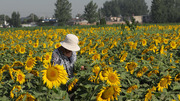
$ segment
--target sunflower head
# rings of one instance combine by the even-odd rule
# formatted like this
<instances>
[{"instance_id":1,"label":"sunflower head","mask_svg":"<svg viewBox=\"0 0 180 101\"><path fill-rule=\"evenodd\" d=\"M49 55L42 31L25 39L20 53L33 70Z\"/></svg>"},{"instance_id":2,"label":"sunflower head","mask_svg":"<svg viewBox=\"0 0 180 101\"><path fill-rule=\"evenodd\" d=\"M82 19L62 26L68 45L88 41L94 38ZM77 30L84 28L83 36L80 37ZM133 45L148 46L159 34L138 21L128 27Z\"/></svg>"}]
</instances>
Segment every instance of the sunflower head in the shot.
<instances>
[{"instance_id":1,"label":"sunflower head","mask_svg":"<svg viewBox=\"0 0 180 101\"><path fill-rule=\"evenodd\" d=\"M17 81L21 84L23 84L25 81L25 75L22 71L18 71L17 73L16 71L16 81Z\"/></svg>"},{"instance_id":2,"label":"sunflower head","mask_svg":"<svg viewBox=\"0 0 180 101\"><path fill-rule=\"evenodd\" d=\"M48 63L52 60L51 59L52 52L47 52L43 57L43 61L44 63Z\"/></svg>"},{"instance_id":3,"label":"sunflower head","mask_svg":"<svg viewBox=\"0 0 180 101\"><path fill-rule=\"evenodd\" d=\"M166 75L168 76L163 77L158 84L158 91L164 92L163 91L164 88L168 88L168 85L170 85L172 80L170 75Z\"/></svg>"},{"instance_id":4,"label":"sunflower head","mask_svg":"<svg viewBox=\"0 0 180 101\"><path fill-rule=\"evenodd\" d=\"M105 81L103 80L107 80L108 76L108 72L113 72L113 68L109 67L105 67L107 68L103 68L103 69L99 74L99 76L100 80Z\"/></svg>"},{"instance_id":5,"label":"sunflower head","mask_svg":"<svg viewBox=\"0 0 180 101\"><path fill-rule=\"evenodd\" d=\"M56 43L55 46L55 48L58 48L62 45L60 43Z\"/></svg>"},{"instance_id":6,"label":"sunflower head","mask_svg":"<svg viewBox=\"0 0 180 101\"><path fill-rule=\"evenodd\" d=\"M32 57L28 57L26 61L25 69L29 71L31 71L33 67L34 67L36 63L36 59Z\"/></svg>"},{"instance_id":7,"label":"sunflower head","mask_svg":"<svg viewBox=\"0 0 180 101\"><path fill-rule=\"evenodd\" d=\"M107 80L107 84L112 85L120 85L119 75L118 75L116 71L112 72L108 72Z\"/></svg>"},{"instance_id":8,"label":"sunflower head","mask_svg":"<svg viewBox=\"0 0 180 101\"><path fill-rule=\"evenodd\" d=\"M19 67L20 66L21 67L25 65L23 63L19 61L15 61L12 66L13 67Z\"/></svg>"},{"instance_id":9,"label":"sunflower head","mask_svg":"<svg viewBox=\"0 0 180 101\"><path fill-rule=\"evenodd\" d=\"M50 89L52 89L53 85L55 88L60 86L62 84L66 84L68 79L68 75L66 71L63 66L59 65L55 65L55 67L53 64L53 66L49 63L50 64L46 64L43 66L47 69L40 71L43 72L43 81L44 85L46 82L46 86Z\"/></svg>"},{"instance_id":10,"label":"sunflower head","mask_svg":"<svg viewBox=\"0 0 180 101\"><path fill-rule=\"evenodd\" d=\"M178 81L180 80L180 73L178 73L175 77L176 78L173 80Z\"/></svg>"},{"instance_id":11,"label":"sunflower head","mask_svg":"<svg viewBox=\"0 0 180 101\"><path fill-rule=\"evenodd\" d=\"M36 100L34 96L33 96L28 93L24 94L23 94L19 96L16 100L17 101L21 101L25 98L23 97L27 97L25 99L25 101L35 101Z\"/></svg>"},{"instance_id":12,"label":"sunflower head","mask_svg":"<svg viewBox=\"0 0 180 101\"><path fill-rule=\"evenodd\" d=\"M96 65L92 68L92 72L96 74L96 76L97 76L100 70L100 67Z\"/></svg>"},{"instance_id":13,"label":"sunflower head","mask_svg":"<svg viewBox=\"0 0 180 101\"><path fill-rule=\"evenodd\" d=\"M39 72L36 70L32 70L29 72L35 76L39 77Z\"/></svg>"},{"instance_id":14,"label":"sunflower head","mask_svg":"<svg viewBox=\"0 0 180 101\"><path fill-rule=\"evenodd\" d=\"M25 47L21 47L19 51L22 55L23 54L26 52L26 48Z\"/></svg>"},{"instance_id":15,"label":"sunflower head","mask_svg":"<svg viewBox=\"0 0 180 101\"><path fill-rule=\"evenodd\" d=\"M120 86L109 86L107 87L103 87L99 93L98 93L96 97L97 101L107 101L114 100L115 97L117 101L117 95L119 95L120 91L121 91Z\"/></svg>"},{"instance_id":16,"label":"sunflower head","mask_svg":"<svg viewBox=\"0 0 180 101\"><path fill-rule=\"evenodd\" d=\"M128 62L130 63L127 63L125 68L126 68L127 71L130 71L131 74L133 74L134 70L137 66L137 63L133 62Z\"/></svg>"}]
</instances>

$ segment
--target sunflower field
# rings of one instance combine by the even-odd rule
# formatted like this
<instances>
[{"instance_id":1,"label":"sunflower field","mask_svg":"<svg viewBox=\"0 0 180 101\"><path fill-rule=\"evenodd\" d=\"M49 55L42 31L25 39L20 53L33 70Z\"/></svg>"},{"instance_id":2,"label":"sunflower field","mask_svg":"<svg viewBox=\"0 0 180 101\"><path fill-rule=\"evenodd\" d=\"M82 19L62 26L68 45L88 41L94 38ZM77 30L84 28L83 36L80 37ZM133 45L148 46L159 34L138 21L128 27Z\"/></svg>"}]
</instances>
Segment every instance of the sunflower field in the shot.
<instances>
[{"instance_id":1,"label":"sunflower field","mask_svg":"<svg viewBox=\"0 0 180 101\"><path fill-rule=\"evenodd\" d=\"M88 28L73 27L64 29L62 28L51 28L47 29L39 28L33 30L23 29L15 29L17 30L8 29L0 31L0 100L5 101L70 101L67 91L70 91L76 88L75 95L75 101L111 101L109 100L121 101L180 101L180 25L148 25L144 26L136 26L135 30L131 30L128 26L120 27L122 26L86 27ZM65 36L70 33L77 35L79 39L79 45L82 49L77 52L77 60L74 66L74 78L68 79L67 74L63 66L59 65L50 65L51 57L53 50L61 46L60 41L64 40ZM80 66L84 66L86 70L80 70Z\"/></svg>"}]
</instances>

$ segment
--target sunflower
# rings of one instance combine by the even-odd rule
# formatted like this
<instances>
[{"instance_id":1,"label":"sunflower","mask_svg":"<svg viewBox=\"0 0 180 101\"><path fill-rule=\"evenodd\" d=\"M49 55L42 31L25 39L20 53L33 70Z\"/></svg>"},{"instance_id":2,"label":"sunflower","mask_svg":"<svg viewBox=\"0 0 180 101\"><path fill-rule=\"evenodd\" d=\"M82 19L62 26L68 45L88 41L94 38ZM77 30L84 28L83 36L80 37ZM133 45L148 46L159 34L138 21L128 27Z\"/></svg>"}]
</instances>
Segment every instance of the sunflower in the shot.
<instances>
[{"instance_id":1,"label":"sunflower","mask_svg":"<svg viewBox=\"0 0 180 101\"><path fill-rule=\"evenodd\" d=\"M25 75L22 71L18 71L17 73L16 71L16 81L17 81L21 84L23 84L25 81Z\"/></svg>"},{"instance_id":2,"label":"sunflower","mask_svg":"<svg viewBox=\"0 0 180 101\"><path fill-rule=\"evenodd\" d=\"M26 70L31 71L33 67L34 67L36 63L36 59L32 57L28 57L25 64L26 64L25 67Z\"/></svg>"},{"instance_id":3,"label":"sunflower","mask_svg":"<svg viewBox=\"0 0 180 101\"><path fill-rule=\"evenodd\" d=\"M14 98L14 93L12 92L16 89L14 88L17 88L15 92L19 92L21 90L21 86L17 85L13 87L13 88L10 92L10 97L13 98Z\"/></svg>"},{"instance_id":4,"label":"sunflower","mask_svg":"<svg viewBox=\"0 0 180 101\"><path fill-rule=\"evenodd\" d=\"M136 49L138 42L135 42L133 45L133 49Z\"/></svg>"},{"instance_id":5,"label":"sunflower","mask_svg":"<svg viewBox=\"0 0 180 101\"><path fill-rule=\"evenodd\" d=\"M152 70L154 71L150 71L147 75L149 77L153 74L158 74L159 72L159 70Z\"/></svg>"},{"instance_id":6,"label":"sunflower","mask_svg":"<svg viewBox=\"0 0 180 101\"><path fill-rule=\"evenodd\" d=\"M154 51L158 48L153 44L151 46L150 45L148 49L151 51L156 52Z\"/></svg>"},{"instance_id":7,"label":"sunflower","mask_svg":"<svg viewBox=\"0 0 180 101\"><path fill-rule=\"evenodd\" d=\"M130 41L129 44L130 50L132 50L134 43L135 42Z\"/></svg>"},{"instance_id":8,"label":"sunflower","mask_svg":"<svg viewBox=\"0 0 180 101\"><path fill-rule=\"evenodd\" d=\"M145 97L144 101L148 101L151 100L152 96L153 95L155 95L151 93L156 91L156 87L152 86L154 87L150 89L148 89L148 92L145 96Z\"/></svg>"},{"instance_id":9,"label":"sunflower","mask_svg":"<svg viewBox=\"0 0 180 101\"><path fill-rule=\"evenodd\" d=\"M86 47L83 47L80 51L81 55L82 54L85 52L86 52Z\"/></svg>"},{"instance_id":10,"label":"sunflower","mask_svg":"<svg viewBox=\"0 0 180 101\"><path fill-rule=\"evenodd\" d=\"M120 57L120 62L124 62L125 61L128 54L128 52L123 52L122 57Z\"/></svg>"},{"instance_id":11,"label":"sunflower","mask_svg":"<svg viewBox=\"0 0 180 101\"><path fill-rule=\"evenodd\" d=\"M150 101L152 98L152 94L153 93L149 92L147 93L146 93L144 101Z\"/></svg>"},{"instance_id":12,"label":"sunflower","mask_svg":"<svg viewBox=\"0 0 180 101\"><path fill-rule=\"evenodd\" d=\"M144 65L142 69L138 71L137 76L138 77L140 77L149 69L145 66Z\"/></svg>"},{"instance_id":13,"label":"sunflower","mask_svg":"<svg viewBox=\"0 0 180 101\"><path fill-rule=\"evenodd\" d=\"M81 40L83 41L79 41L79 45L82 47L83 45L84 47L85 41Z\"/></svg>"},{"instance_id":14,"label":"sunflower","mask_svg":"<svg viewBox=\"0 0 180 101\"><path fill-rule=\"evenodd\" d=\"M97 47L99 48L104 47L104 42L101 42L99 46Z\"/></svg>"},{"instance_id":15,"label":"sunflower","mask_svg":"<svg viewBox=\"0 0 180 101\"><path fill-rule=\"evenodd\" d=\"M117 101L117 95L119 95L121 91L121 90L120 86L109 86L107 87L103 87L99 93L97 94L96 99L98 101L107 101L114 100L114 97Z\"/></svg>"},{"instance_id":16,"label":"sunflower","mask_svg":"<svg viewBox=\"0 0 180 101\"><path fill-rule=\"evenodd\" d=\"M71 91L73 89L75 84L77 83L78 79L73 79L75 80L71 82L68 86L68 91Z\"/></svg>"},{"instance_id":17,"label":"sunflower","mask_svg":"<svg viewBox=\"0 0 180 101\"><path fill-rule=\"evenodd\" d=\"M43 72L43 78L42 76L43 82L44 85L46 82L46 86L50 89L52 89L53 85L55 88L60 86L62 84L66 84L66 83L68 79L68 75L66 71L63 66L55 64L57 65L53 66L55 65L52 66L49 62L49 64L45 64L44 67L47 69L40 71Z\"/></svg>"},{"instance_id":18,"label":"sunflower","mask_svg":"<svg viewBox=\"0 0 180 101\"><path fill-rule=\"evenodd\" d=\"M95 54L92 56L92 60L100 60L100 54Z\"/></svg>"},{"instance_id":19,"label":"sunflower","mask_svg":"<svg viewBox=\"0 0 180 101\"><path fill-rule=\"evenodd\" d=\"M107 78L107 84L112 85L110 86L115 85L120 85L119 75L118 75L116 71L112 72L111 71L109 72L108 70L107 75L108 75Z\"/></svg>"},{"instance_id":20,"label":"sunflower","mask_svg":"<svg viewBox=\"0 0 180 101\"><path fill-rule=\"evenodd\" d=\"M141 40L142 46L146 46L147 42L146 39L143 39Z\"/></svg>"},{"instance_id":21,"label":"sunflower","mask_svg":"<svg viewBox=\"0 0 180 101\"><path fill-rule=\"evenodd\" d=\"M172 80L170 75L166 75L168 76L163 77L158 84L158 91L164 92L163 91L164 88L168 88L169 87L167 86L171 84L171 80Z\"/></svg>"},{"instance_id":22,"label":"sunflower","mask_svg":"<svg viewBox=\"0 0 180 101\"><path fill-rule=\"evenodd\" d=\"M42 63L42 57L38 56L35 57L36 61L41 61Z\"/></svg>"},{"instance_id":23,"label":"sunflower","mask_svg":"<svg viewBox=\"0 0 180 101\"><path fill-rule=\"evenodd\" d=\"M104 54L108 53L108 48L107 48L101 51L103 52L100 53Z\"/></svg>"},{"instance_id":24,"label":"sunflower","mask_svg":"<svg viewBox=\"0 0 180 101\"><path fill-rule=\"evenodd\" d=\"M164 39L164 43L167 44L168 44L169 39Z\"/></svg>"},{"instance_id":25,"label":"sunflower","mask_svg":"<svg viewBox=\"0 0 180 101\"><path fill-rule=\"evenodd\" d=\"M32 56L33 55L33 51L31 49L29 52L29 56Z\"/></svg>"},{"instance_id":26,"label":"sunflower","mask_svg":"<svg viewBox=\"0 0 180 101\"><path fill-rule=\"evenodd\" d=\"M11 67L21 67L25 65L23 63L19 61L15 61Z\"/></svg>"},{"instance_id":27,"label":"sunflower","mask_svg":"<svg viewBox=\"0 0 180 101\"><path fill-rule=\"evenodd\" d=\"M170 43L170 47L173 49L175 49L177 45L175 41L171 41Z\"/></svg>"},{"instance_id":28,"label":"sunflower","mask_svg":"<svg viewBox=\"0 0 180 101\"><path fill-rule=\"evenodd\" d=\"M19 96L16 100L17 101L22 101L24 98L25 96L25 101L35 101L36 100L34 96L33 96L28 93L24 94L23 94Z\"/></svg>"},{"instance_id":29,"label":"sunflower","mask_svg":"<svg viewBox=\"0 0 180 101\"><path fill-rule=\"evenodd\" d=\"M173 80L178 81L180 80L180 73L178 73L175 77L176 78Z\"/></svg>"},{"instance_id":30,"label":"sunflower","mask_svg":"<svg viewBox=\"0 0 180 101\"><path fill-rule=\"evenodd\" d=\"M5 65L1 68L3 72L7 70L9 70L10 66L7 64Z\"/></svg>"},{"instance_id":31,"label":"sunflower","mask_svg":"<svg viewBox=\"0 0 180 101\"><path fill-rule=\"evenodd\" d=\"M9 73L12 80L14 80L13 72L13 68L9 68Z\"/></svg>"},{"instance_id":32,"label":"sunflower","mask_svg":"<svg viewBox=\"0 0 180 101\"><path fill-rule=\"evenodd\" d=\"M141 52L142 55L146 54L149 50L150 49L146 49L144 50L143 50L142 54Z\"/></svg>"},{"instance_id":33,"label":"sunflower","mask_svg":"<svg viewBox=\"0 0 180 101\"><path fill-rule=\"evenodd\" d=\"M46 43L43 43L43 48L46 48Z\"/></svg>"},{"instance_id":34,"label":"sunflower","mask_svg":"<svg viewBox=\"0 0 180 101\"><path fill-rule=\"evenodd\" d=\"M151 56L146 60L150 60L151 62L155 59L153 58L155 57Z\"/></svg>"},{"instance_id":35,"label":"sunflower","mask_svg":"<svg viewBox=\"0 0 180 101\"><path fill-rule=\"evenodd\" d=\"M127 63L125 67L128 72L129 70L132 75L134 71L134 70L137 66L138 64L134 62L130 62L128 63Z\"/></svg>"},{"instance_id":36,"label":"sunflower","mask_svg":"<svg viewBox=\"0 0 180 101\"><path fill-rule=\"evenodd\" d=\"M36 48L38 47L39 43L34 43L33 47Z\"/></svg>"},{"instance_id":37,"label":"sunflower","mask_svg":"<svg viewBox=\"0 0 180 101\"><path fill-rule=\"evenodd\" d=\"M101 79L103 81L108 79L108 72L113 72L113 68L109 67L105 67L107 68L103 68L103 69L99 74L100 81Z\"/></svg>"},{"instance_id":38,"label":"sunflower","mask_svg":"<svg viewBox=\"0 0 180 101\"><path fill-rule=\"evenodd\" d=\"M21 47L19 50L20 53L23 54L27 51L25 50L26 48L25 47Z\"/></svg>"},{"instance_id":39,"label":"sunflower","mask_svg":"<svg viewBox=\"0 0 180 101\"><path fill-rule=\"evenodd\" d=\"M55 46L55 48L58 48L62 45L60 43L56 43Z\"/></svg>"},{"instance_id":40,"label":"sunflower","mask_svg":"<svg viewBox=\"0 0 180 101\"><path fill-rule=\"evenodd\" d=\"M96 65L92 68L92 72L96 74L96 76L97 76L100 70L100 67Z\"/></svg>"},{"instance_id":41,"label":"sunflower","mask_svg":"<svg viewBox=\"0 0 180 101\"><path fill-rule=\"evenodd\" d=\"M52 57L51 58L52 52L46 52L46 54L42 57L44 57L43 60L44 63L49 63L50 62Z\"/></svg>"},{"instance_id":42,"label":"sunflower","mask_svg":"<svg viewBox=\"0 0 180 101\"><path fill-rule=\"evenodd\" d=\"M105 60L108 56L108 54L105 54L101 59L101 61Z\"/></svg>"},{"instance_id":43,"label":"sunflower","mask_svg":"<svg viewBox=\"0 0 180 101\"><path fill-rule=\"evenodd\" d=\"M166 54L164 51L164 45L162 45L160 50L160 54Z\"/></svg>"},{"instance_id":44,"label":"sunflower","mask_svg":"<svg viewBox=\"0 0 180 101\"><path fill-rule=\"evenodd\" d=\"M130 86L127 90L126 92L129 93L131 93L133 89L134 90L139 88L138 87L137 85L132 85L134 86Z\"/></svg>"},{"instance_id":45,"label":"sunflower","mask_svg":"<svg viewBox=\"0 0 180 101\"><path fill-rule=\"evenodd\" d=\"M20 46L18 43L15 47L16 47L15 52L15 53L19 52Z\"/></svg>"},{"instance_id":46,"label":"sunflower","mask_svg":"<svg viewBox=\"0 0 180 101\"><path fill-rule=\"evenodd\" d=\"M36 70L32 70L29 72L35 76L39 77L39 72Z\"/></svg>"},{"instance_id":47,"label":"sunflower","mask_svg":"<svg viewBox=\"0 0 180 101\"><path fill-rule=\"evenodd\" d=\"M93 75L89 75L91 76L88 78L89 81L99 84L99 77Z\"/></svg>"},{"instance_id":48,"label":"sunflower","mask_svg":"<svg viewBox=\"0 0 180 101\"><path fill-rule=\"evenodd\" d=\"M32 40L28 40L30 41L27 43L32 44Z\"/></svg>"},{"instance_id":49,"label":"sunflower","mask_svg":"<svg viewBox=\"0 0 180 101\"><path fill-rule=\"evenodd\" d=\"M3 74L3 70L1 68L0 70L0 82L2 80Z\"/></svg>"}]
</instances>

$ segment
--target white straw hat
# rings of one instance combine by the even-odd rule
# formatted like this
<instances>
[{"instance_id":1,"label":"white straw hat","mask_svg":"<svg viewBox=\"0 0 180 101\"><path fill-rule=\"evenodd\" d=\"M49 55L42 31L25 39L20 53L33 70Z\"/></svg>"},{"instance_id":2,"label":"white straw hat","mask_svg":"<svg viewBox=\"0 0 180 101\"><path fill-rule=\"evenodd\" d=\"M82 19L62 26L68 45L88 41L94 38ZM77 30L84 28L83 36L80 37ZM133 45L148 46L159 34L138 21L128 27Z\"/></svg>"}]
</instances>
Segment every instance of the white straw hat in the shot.
<instances>
[{"instance_id":1,"label":"white straw hat","mask_svg":"<svg viewBox=\"0 0 180 101\"><path fill-rule=\"evenodd\" d=\"M79 51L80 50L80 46L79 48L78 43L79 41L77 36L73 34L67 34L64 40L65 41L62 41L60 42L61 46L62 46L67 49L71 51Z\"/></svg>"}]
</instances>

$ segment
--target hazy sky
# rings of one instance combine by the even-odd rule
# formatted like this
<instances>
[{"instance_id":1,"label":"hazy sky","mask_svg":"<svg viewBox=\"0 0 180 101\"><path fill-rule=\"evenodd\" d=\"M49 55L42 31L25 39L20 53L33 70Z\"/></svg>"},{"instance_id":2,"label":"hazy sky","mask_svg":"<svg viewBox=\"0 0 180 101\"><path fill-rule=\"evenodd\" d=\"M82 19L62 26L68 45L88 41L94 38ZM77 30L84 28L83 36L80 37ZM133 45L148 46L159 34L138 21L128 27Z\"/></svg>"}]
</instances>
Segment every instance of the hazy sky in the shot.
<instances>
[{"instance_id":1,"label":"hazy sky","mask_svg":"<svg viewBox=\"0 0 180 101\"><path fill-rule=\"evenodd\" d=\"M48 17L52 17L53 13L54 15L55 4L57 0L0 0L0 15L3 14L7 15L11 17L12 12L14 11L19 12L21 17L25 17L29 15L31 13L33 13L40 17L43 16ZM86 5L92 0L69 0L70 3L72 3L72 13L73 17L78 13L83 14L84 10L84 5ZM102 7L103 3L106 1L111 1L109 0L94 0L92 1L98 4L98 7ZM144 0L147 2L148 6L150 5L152 0Z\"/></svg>"}]
</instances>

